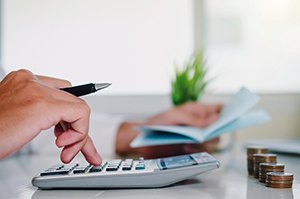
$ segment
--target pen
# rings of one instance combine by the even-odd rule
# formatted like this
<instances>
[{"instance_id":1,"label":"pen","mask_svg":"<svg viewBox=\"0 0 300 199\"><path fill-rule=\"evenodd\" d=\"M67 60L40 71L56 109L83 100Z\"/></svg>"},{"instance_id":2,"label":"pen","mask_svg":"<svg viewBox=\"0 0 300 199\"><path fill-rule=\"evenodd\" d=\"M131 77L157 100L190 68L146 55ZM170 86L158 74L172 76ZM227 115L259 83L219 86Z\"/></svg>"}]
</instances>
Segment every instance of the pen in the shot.
<instances>
[{"instance_id":1,"label":"pen","mask_svg":"<svg viewBox=\"0 0 300 199\"><path fill-rule=\"evenodd\" d=\"M109 87L112 84L110 83L90 83L88 84L87 84L76 86L64 88L59 89L63 91L64 91L79 97L80 96L81 96L96 92L99 90Z\"/></svg>"}]
</instances>

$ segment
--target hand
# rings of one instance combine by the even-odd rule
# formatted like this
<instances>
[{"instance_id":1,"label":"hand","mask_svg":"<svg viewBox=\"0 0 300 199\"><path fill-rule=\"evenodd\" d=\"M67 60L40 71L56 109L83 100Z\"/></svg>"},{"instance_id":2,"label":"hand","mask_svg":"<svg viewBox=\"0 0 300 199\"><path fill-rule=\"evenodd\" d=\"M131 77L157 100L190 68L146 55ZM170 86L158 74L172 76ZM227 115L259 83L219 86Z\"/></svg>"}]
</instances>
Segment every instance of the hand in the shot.
<instances>
[{"instance_id":1,"label":"hand","mask_svg":"<svg viewBox=\"0 0 300 199\"><path fill-rule=\"evenodd\" d=\"M0 159L1 159L17 151L23 146L34 138L43 130L49 129L50 127L55 126L56 144L58 147L62 147L61 158L62 162L68 163L81 151L89 163L96 165L101 164L101 158L97 152L95 147L92 141L88 135L89 125L90 109L86 102L79 98L58 89L58 88L67 87L71 85L68 81L41 76L37 76L26 70L21 70L9 73L0 83ZM60 123L65 125L66 129L63 129L60 125Z\"/></svg>"},{"instance_id":2,"label":"hand","mask_svg":"<svg viewBox=\"0 0 300 199\"><path fill-rule=\"evenodd\" d=\"M145 147L134 149L129 146L130 142L138 135L136 128L136 126L141 125L182 125L198 127L203 128L214 122L217 119L222 107L221 105L211 105L195 103L186 103L186 104L176 107L155 116L151 118L144 123L140 123L126 122L121 125L117 134L116 143L116 152L120 154L135 153L139 153L145 157L150 158L168 156L181 154L192 153L202 151L212 152L216 147L219 141L219 138L216 138L204 143L200 144L181 144L171 145L157 146Z\"/></svg>"}]
</instances>

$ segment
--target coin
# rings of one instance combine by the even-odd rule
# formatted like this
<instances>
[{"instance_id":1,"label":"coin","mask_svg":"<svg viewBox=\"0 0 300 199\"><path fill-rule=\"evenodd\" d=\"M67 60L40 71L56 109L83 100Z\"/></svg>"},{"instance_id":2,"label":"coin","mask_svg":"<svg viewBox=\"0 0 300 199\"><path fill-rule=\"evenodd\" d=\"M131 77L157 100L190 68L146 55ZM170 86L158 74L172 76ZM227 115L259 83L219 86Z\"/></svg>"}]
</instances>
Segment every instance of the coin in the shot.
<instances>
[{"instance_id":1,"label":"coin","mask_svg":"<svg viewBox=\"0 0 300 199\"><path fill-rule=\"evenodd\" d=\"M268 172L266 175L266 185L267 187L276 188L291 188L293 184L293 175L292 173L276 172Z\"/></svg>"},{"instance_id":2,"label":"coin","mask_svg":"<svg viewBox=\"0 0 300 199\"><path fill-rule=\"evenodd\" d=\"M274 188L292 188L292 184L284 184L274 185L266 184L267 187Z\"/></svg>"},{"instance_id":3,"label":"coin","mask_svg":"<svg viewBox=\"0 0 300 199\"><path fill-rule=\"evenodd\" d=\"M276 163L260 163L259 166L259 181L263 183L265 183L266 179L266 173L271 172L284 172L284 164Z\"/></svg>"},{"instance_id":4,"label":"coin","mask_svg":"<svg viewBox=\"0 0 300 199\"><path fill-rule=\"evenodd\" d=\"M259 164L262 163L276 163L277 161L277 155L275 154L253 154L253 167L254 177L258 179L259 177Z\"/></svg>"},{"instance_id":5,"label":"coin","mask_svg":"<svg viewBox=\"0 0 300 199\"><path fill-rule=\"evenodd\" d=\"M292 181L278 181L280 180L274 181L270 180L266 180L266 183L271 184L290 184L294 181L290 180Z\"/></svg>"},{"instance_id":6,"label":"coin","mask_svg":"<svg viewBox=\"0 0 300 199\"><path fill-rule=\"evenodd\" d=\"M268 148L260 146L247 146L247 154L255 154L264 153L268 153Z\"/></svg>"},{"instance_id":7,"label":"coin","mask_svg":"<svg viewBox=\"0 0 300 199\"><path fill-rule=\"evenodd\" d=\"M266 174L268 179L270 180L274 180L274 181L278 180L279 181L284 180L288 181L289 180L293 180L293 175L292 173L276 172L270 172Z\"/></svg>"},{"instance_id":8,"label":"coin","mask_svg":"<svg viewBox=\"0 0 300 199\"><path fill-rule=\"evenodd\" d=\"M253 175L254 174L253 165L253 154L263 154L268 153L268 148L260 146L247 146L247 167L248 173L249 175Z\"/></svg>"}]
</instances>

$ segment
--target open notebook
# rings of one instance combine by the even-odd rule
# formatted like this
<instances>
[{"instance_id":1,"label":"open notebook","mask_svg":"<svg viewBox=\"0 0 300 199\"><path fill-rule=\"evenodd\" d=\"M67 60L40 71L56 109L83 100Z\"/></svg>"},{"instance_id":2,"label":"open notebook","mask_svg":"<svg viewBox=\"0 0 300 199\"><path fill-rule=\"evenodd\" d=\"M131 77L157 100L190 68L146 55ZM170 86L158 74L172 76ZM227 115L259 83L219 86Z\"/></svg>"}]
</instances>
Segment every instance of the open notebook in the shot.
<instances>
[{"instance_id":1,"label":"open notebook","mask_svg":"<svg viewBox=\"0 0 300 199\"><path fill-rule=\"evenodd\" d=\"M207 141L220 135L227 132L234 132L235 130L261 124L268 122L271 120L270 116L263 110L250 110L255 106L259 100L258 96L252 93L246 88L241 88L238 93L232 96L228 103L224 106L218 120L212 124L207 127L202 129L193 127L185 126L168 126L158 125L140 126L139 129L140 133L131 143L131 147L139 147L159 145L177 144L184 143L201 143Z\"/></svg>"}]
</instances>

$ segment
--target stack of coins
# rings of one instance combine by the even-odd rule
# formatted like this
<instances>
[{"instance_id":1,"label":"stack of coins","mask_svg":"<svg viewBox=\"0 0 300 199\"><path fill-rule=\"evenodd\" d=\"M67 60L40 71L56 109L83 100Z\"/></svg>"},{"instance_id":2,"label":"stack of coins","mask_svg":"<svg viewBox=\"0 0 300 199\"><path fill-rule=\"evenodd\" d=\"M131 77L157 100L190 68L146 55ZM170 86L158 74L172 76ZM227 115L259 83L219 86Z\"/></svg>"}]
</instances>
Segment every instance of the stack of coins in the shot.
<instances>
[{"instance_id":1,"label":"stack of coins","mask_svg":"<svg viewBox=\"0 0 300 199\"><path fill-rule=\"evenodd\" d=\"M254 171L253 166L254 165L253 160L253 154L263 154L268 153L268 149L264 147L256 146L248 146L247 149L247 153L248 173L249 175L253 175Z\"/></svg>"},{"instance_id":2,"label":"stack of coins","mask_svg":"<svg viewBox=\"0 0 300 199\"><path fill-rule=\"evenodd\" d=\"M267 187L276 188L292 188L293 180L293 174L289 173L279 172L270 172L266 174L266 185Z\"/></svg>"},{"instance_id":3,"label":"stack of coins","mask_svg":"<svg viewBox=\"0 0 300 199\"><path fill-rule=\"evenodd\" d=\"M258 179L259 177L259 164L262 163L276 163L277 161L277 155L275 154L253 154L253 165L254 177Z\"/></svg>"},{"instance_id":4,"label":"stack of coins","mask_svg":"<svg viewBox=\"0 0 300 199\"><path fill-rule=\"evenodd\" d=\"M265 183L266 179L266 173L273 172L284 172L284 164L276 163L260 163L259 166L259 181L263 183Z\"/></svg>"}]
</instances>

